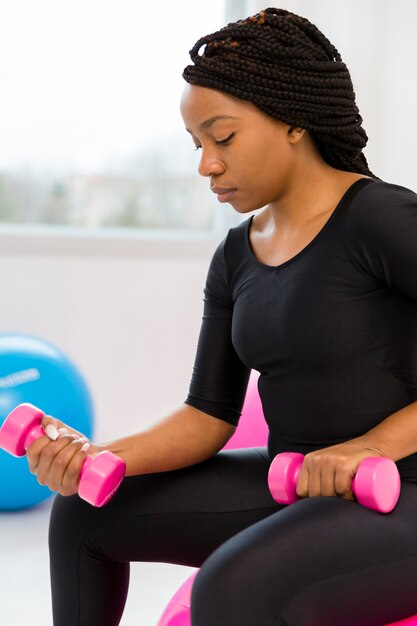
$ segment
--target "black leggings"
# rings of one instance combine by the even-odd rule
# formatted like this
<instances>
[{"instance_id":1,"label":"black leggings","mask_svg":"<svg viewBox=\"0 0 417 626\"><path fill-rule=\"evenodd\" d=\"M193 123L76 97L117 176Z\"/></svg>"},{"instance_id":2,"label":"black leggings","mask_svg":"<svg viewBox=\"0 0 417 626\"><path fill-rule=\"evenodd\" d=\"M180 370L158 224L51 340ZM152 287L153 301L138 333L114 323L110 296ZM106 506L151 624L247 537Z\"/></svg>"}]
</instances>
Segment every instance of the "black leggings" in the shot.
<instances>
[{"instance_id":1,"label":"black leggings","mask_svg":"<svg viewBox=\"0 0 417 626\"><path fill-rule=\"evenodd\" d=\"M385 515L338 497L319 497L305 498L289 506L281 506L274 502L267 487L269 460L266 448L221 451L211 459L184 469L126 478L114 498L104 508L96 509L76 496L54 498L49 534L54 626L116 626L121 620L128 590L130 561L173 563L201 567L193 586L191 618L193 626L379 626L417 613L417 484L403 480L400 499L394 511Z\"/></svg>"}]
</instances>

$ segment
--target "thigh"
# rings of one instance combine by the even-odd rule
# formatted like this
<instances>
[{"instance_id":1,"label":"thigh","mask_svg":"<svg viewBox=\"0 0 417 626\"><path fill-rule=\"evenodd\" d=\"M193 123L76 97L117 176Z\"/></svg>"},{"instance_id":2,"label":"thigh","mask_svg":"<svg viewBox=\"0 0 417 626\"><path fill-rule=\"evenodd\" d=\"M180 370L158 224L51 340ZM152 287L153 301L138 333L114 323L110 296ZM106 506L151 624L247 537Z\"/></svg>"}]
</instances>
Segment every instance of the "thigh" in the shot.
<instances>
[{"instance_id":1,"label":"thigh","mask_svg":"<svg viewBox=\"0 0 417 626\"><path fill-rule=\"evenodd\" d=\"M50 521L50 543L52 548L56 547L61 559L63 551L74 554L75 545L81 545L97 558L113 561L157 561L199 566L215 548L239 531L282 508L271 497L267 483L267 475L270 463L266 448L247 449L222 451L207 461L179 470L139 476L126 477L118 491L109 503L98 509L84 502L77 496L55 498Z\"/></svg>"},{"instance_id":2,"label":"thigh","mask_svg":"<svg viewBox=\"0 0 417 626\"><path fill-rule=\"evenodd\" d=\"M377 626L401 619L417 612L417 485L402 480L402 491L397 507L387 516L365 508L355 502L329 497L306 498L278 511L232 537L209 556L196 579L192 595L193 626L204 626L215 623L219 626L250 626L252 617L257 614L257 624L276 626ZM216 597L216 604L209 601Z\"/></svg>"},{"instance_id":3,"label":"thigh","mask_svg":"<svg viewBox=\"0 0 417 626\"><path fill-rule=\"evenodd\" d=\"M380 626L417 614L417 485L403 479L399 502L394 510L386 515L369 510L356 503L331 512L326 533L319 532L320 514L314 528L313 541L317 541L317 546L313 550L324 567L314 566L314 577L307 577L281 613L291 626L314 624L348 626ZM320 545L324 547L322 552L318 550Z\"/></svg>"},{"instance_id":4,"label":"thigh","mask_svg":"<svg viewBox=\"0 0 417 626\"><path fill-rule=\"evenodd\" d=\"M180 470L126 478L111 501L101 508L92 507L77 496L55 498L51 514L49 533L51 586L53 606L54 624L67 625L105 626L118 624L124 609L129 583L129 561L167 562L199 567L210 553L235 534L271 514L279 508L270 496L267 485L268 457L265 449L222 451L207 461Z\"/></svg>"}]
</instances>

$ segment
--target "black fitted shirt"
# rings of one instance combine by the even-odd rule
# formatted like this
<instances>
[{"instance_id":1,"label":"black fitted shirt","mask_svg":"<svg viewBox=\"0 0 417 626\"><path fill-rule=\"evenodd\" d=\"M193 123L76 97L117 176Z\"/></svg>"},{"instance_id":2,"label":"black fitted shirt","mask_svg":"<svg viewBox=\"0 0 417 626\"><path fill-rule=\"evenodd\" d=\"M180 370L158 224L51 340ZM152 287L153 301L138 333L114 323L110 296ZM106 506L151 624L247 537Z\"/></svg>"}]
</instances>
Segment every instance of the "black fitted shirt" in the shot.
<instances>
[{"instance_id":1,"label":"black fitted shirt","mask_svg":"<svg viewBox=\"0 0 417 626\"><path fill-rule=\"evenodd\" d=\"M392 413L417 400L417 194L408 188L378 179L361 178L351 185L315 238L297 254L278 266L267 265L257 259L251 246L249 235L253 215L228 231L212 255L204 290L204 310L188 396L185 403L232 424L237 424L241 413L251 369L259 371L258 387L269 432L268 446L271 457L282 451L299 451L305 454L364 434ZM417 453L397 462L402 477L417 483Z\"/></svg>"}]
</instances>

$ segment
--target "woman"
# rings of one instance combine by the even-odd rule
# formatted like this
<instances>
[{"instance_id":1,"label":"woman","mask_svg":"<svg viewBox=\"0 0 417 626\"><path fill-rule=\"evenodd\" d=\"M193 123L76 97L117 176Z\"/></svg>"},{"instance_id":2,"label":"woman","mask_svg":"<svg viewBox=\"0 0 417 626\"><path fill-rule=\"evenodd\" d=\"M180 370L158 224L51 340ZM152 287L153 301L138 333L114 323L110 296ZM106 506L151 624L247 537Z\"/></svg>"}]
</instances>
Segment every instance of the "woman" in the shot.
<instances>
[{"instance_id":1,"label":"woman","mask_svg":"<svg viewBox=\"0 0 417 626\"><path fill-rule=\"evenodd\" d=\"M184 69L185 87L180 107L185 125L201 155L199 174L207 177L220 202L227 202L240 213L263 209L229 231L212 256L204 291L204 311L189 394L183 405L151 429L104 445L91 444L53 417L44 418L44 426L63 428L55 441L43 436L28 448L28 462L39 481L57 491L49 525L54 626L113 626L120 622L127 594L130 561L155 561L201 566L192 593L192 626L377 626L417 613L417 245L417 195L410 189L378 179L369 169L362 150L367 142L348 70L334 47L310 21L281 9L268 9L199 40L190 52L193 64ZM379 514L356 503L350 485L362 459L383 455L396 461L402 478L400 502L389 515ZM80 468L90 444L89 454L108 448L127 462L127 477L113 499L100 510L82 501L76 494ZM270 434L266 448L220 451L236 429L251 369L260 371L259 389ZM296 489L302 499L288 507L277 504L268 492L267 475L271 460L280 451L298 451L306 454Z\"/></svg>"}]
</instances>

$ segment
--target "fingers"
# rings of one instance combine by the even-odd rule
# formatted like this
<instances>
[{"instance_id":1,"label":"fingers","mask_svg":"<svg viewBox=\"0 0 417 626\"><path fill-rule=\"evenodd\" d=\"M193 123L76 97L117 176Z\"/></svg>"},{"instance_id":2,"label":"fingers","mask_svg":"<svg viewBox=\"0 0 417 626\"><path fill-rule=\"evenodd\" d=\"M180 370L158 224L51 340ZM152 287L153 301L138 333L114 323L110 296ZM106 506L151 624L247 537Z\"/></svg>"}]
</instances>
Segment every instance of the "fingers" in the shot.
<instances>
[{"instance_id":1,"label":"fingers","mask_svg":"<svg viewBox=\"0 0 417 626\"><path fill-rule=\"evenodd\" d=\"M63 495L72 495L78 491L81 469L90 447L90 441L80 433L71 429L62 422L50 416L45 416L42 421L42 425L45 432L45 436L40 437L29 446L26 454L30 472L37 476L38 482Z\"/></svg>"},{"instance_id":2,"label":"fingers","mask_svg":"<svg viewBox=\"0 0 417 626\"><path fill-rule=\"evenodd\" d=\"M337 495L345 499L351 500L351 501L355 499L350 488L352 484L352 480L354 476L354 473L351 468L343 467L339 471L335 473L334 480L334 488L336 495Z\"/></svg>"},{"instance_id":3,"label":"fingers","mask_svg":"<svg viewBox=\"0 0 417 626\"><path fill-rule=\"evenodd\" d=\"M48 472L45 467L45 482L52 490L57 491L63 495L69 495L78 491L81 469L86 457L89 444L85 438L70 439L67 445L58 452L53 458ZM38 480L42 485L42 473L38 474Z\"/></svg>"},{"instance_id":4,"label":"fingers","mask_svg":"<svg viewBox=\"0 0 417 626\"><path fill-rule=\"evenodd\" d=\"M296 492L299 497L328 496L338 496L350 500L355 500L350 489L354 473L349 465L345 465L341 462L335 464L321 456L312 456L306 455L298 479Z\"/></svg>"},{"instance_id":5,"label":"fingers","mask_svg":"<svg viewBox=\"0 0 417 626\"><path fill-rule=\"evenodd\" d=\"M53 489L58 485L59 487L61 482L56 475L61 472L64 473L67 466L76 450L76 446L70 444L80 444L74 436L68 435L61 436L55 441L50 441L41 449L37 466L33 467L30 461L30 468L33 473L36 473L39 483L43 485L48 485ZM51 474L53 469L54 475Z\"/></svg>"},{"instance_id":6,"label":"fingers","mask_svg":"<svg viewBox=\"0 0 417 626\"><path fill-rule=\"evenodd\" d=\"M42 426L45 432L45 436L37 438L27 449L26 454L29 468L32 473L35 473L40 461L40 457L45 447L52 441L57 441L59 437L66 435L71 437L73 439L84 436L82 434L71 430L63 423L49 416L45 416L42 421Z\"/></svg>"},{"instance_id":7,"label":"fingers","mask_svg":"<svg viewBox=\"0 0 417 626\"><path fill-rule=\"evenodd\" d=\"M42 426L46 433L50 438L55 440L57 438L56 431L60 432L63 428L63 432L72 432L82 438L83 434L67 425L59 420L46 414L42 420ZM52 437L49 433L52 433Z\"/></svg>"},{"instance_id":8,"label":"fingers","mask_svg":"<svg viewBox=\"0 0 417 626\"><path fill-rule=\"evenodd\" d=\"M61 480L61 484L56 490L62 495L70 495L77 491L80 479L81 470L87 455L90 444L84 439L74 441L74 445L78 444L82 447L78 447L72 456L70 462L65 466L65 470Z\"/></svg>"}]
</instances>

